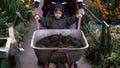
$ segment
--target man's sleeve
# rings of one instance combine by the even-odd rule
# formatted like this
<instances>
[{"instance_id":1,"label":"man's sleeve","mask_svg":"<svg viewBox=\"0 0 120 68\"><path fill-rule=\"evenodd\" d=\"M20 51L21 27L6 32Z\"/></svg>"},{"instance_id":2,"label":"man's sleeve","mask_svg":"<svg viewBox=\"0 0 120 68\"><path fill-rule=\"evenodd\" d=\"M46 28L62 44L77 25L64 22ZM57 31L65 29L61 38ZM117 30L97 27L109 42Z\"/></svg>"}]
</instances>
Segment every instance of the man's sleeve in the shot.
<instances>
[{"instance_id":1,"label":"man's sleeve","mask_svg":"<svg viewBox=\"0 0 120 68\"><path fill-rule=\"evenodd\" d=\"M39 4L41 0L34 0L34 8L38 8L39 6Z\"/></svg>"},{"instance_id":2,"label":"man's sleeve","mask_svg":"<svg viewBox=\"0 0 120 68\"><path fill-rule=\"evenodd\" d=\"M79 8L83 8L83 0L77 0L78 6Z\"/></svg>"}]
</instances>

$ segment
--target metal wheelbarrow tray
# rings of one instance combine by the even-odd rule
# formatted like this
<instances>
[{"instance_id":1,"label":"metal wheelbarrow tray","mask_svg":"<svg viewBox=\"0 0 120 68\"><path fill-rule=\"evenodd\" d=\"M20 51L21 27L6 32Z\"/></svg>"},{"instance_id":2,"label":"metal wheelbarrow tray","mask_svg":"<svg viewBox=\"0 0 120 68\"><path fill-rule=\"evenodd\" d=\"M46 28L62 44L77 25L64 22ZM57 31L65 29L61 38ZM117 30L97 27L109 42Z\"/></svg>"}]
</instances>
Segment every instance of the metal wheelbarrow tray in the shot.
<instances>
[{"instance_id":1,"label":"metal wheelbarrow tray","mask_svg":"<svg viewBox=\"0 0 120 68\"><path fill-rule=\"evenodd\" d=\"M61 62L67 62L69 60L74 63L74 62L78 61L81 57L82 54L85 48L86 49L88 46L88 44L85 38L84 33L80 30L65 29L45 29L43 30L36 30L33 34L33 36L31 42L31 47L33 48L38 59L38 61L43 62L47 62L49 61L54 63ZM41 39L48 36L54 35L55 34L62 34L63 36L67 36L69 35L73 37L74 38L81 40L83 43L84 47L78 48L44 48L36 47L36 42Z\"/></svg>"}]
</instances>

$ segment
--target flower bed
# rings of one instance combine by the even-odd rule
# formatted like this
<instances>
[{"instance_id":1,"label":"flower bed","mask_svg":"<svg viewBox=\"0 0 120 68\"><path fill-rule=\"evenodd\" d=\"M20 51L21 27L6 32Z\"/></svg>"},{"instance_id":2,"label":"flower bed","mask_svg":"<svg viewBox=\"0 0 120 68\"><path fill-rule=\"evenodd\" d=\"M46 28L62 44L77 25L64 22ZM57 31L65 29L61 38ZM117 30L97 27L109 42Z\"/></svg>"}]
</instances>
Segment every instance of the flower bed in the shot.
<instances>
[{"instance_id":1,"label":"flower bed","mask_svg":"<svg viewBox=\"0 0 120 68\"><path fill-rule=\"evenodd\" d=\"M91 36L90 38L88 35L87 39L90 46L85 52L86 59L89 60L94 67L95 68L120 68L120 41L119 43L120 37L120 26L111 26L109 30L111 36L111 46L109 51L112 51L110 53L104 54L104 55L100 53L100 44L95 45L96 42L92 41L93 40ZM101 34L100 36L101 30L99 29L97 30L93 33L94 37L98 40L100 40ZM106 45L108 42L108 40L105 40ZM107 49L110 45L108 46L106 46ZM106 29L105 32L106 34Z\"/></svg>"}]
</instances>

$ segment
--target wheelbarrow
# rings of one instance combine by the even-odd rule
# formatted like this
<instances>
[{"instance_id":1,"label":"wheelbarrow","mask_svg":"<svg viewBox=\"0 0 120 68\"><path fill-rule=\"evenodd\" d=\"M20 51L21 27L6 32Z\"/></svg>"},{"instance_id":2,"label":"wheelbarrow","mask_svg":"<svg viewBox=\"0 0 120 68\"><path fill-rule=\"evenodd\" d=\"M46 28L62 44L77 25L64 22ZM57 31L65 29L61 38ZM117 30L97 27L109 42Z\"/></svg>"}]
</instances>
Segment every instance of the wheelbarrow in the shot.
<instances>
[{"instance_id":1,"label":"wheelbarrow","mask_svg":"<svg viewBox=\"0 0 120 68\"><path fill-rule=\"evenodd\" d=\"M39 62L42 62L43 63L42 67L43 65L43 68L48 68L50 63L54 63L56 64L56 68L66 68L65 65L65 63L67 63L69 68L77 68L75 64L77 60L78 61L81 57L82 53L83 53L84 49L88 48L88 42L87 42L83 32L81 32L83 31L78 29L80 29L81 16L80 18L79 16L78 23L78 27L77 29L79 30L66 29L45 29L39 30L40 26L39 28L39 23L37 15L35 19L36 23L36 31L34 31L31 42L31 46L34 50ZM77 48L51 48L53 47L49 48L45 48L47 47L43 48L37 47L36 44L37 41L42 39L48 36L54 35L55 34L60 34L64 36L68 36L68 35L73 37L74 38L75 38L82 41L82 43L83 47Z\"/></svg>"},{"instance_id":2,"label":"wheelbarrow","mask_svg":"<svg viewBox=\"0 0 120 68\"><path fill-rule=\"evenodd\" d=\"M47 29L43 30L38 30L34 31L31 42L31 47L33 48L38 59L38 61L45 63L43 64L43 68L48 68L49 64L52 63L67 63L69 67L70 68L74 68L74 66L75 62L79 60L80 59L82 54L85 48L86 49L88 46L88 44L85 38L84 33L80 30L63 29L62 29ZM45 48L47 47L43 48L37 47L36 44L37 41L44 38L45 37L50 36L55 34L60 34L64 36L68 36L68 35L73 37L74 38L75 38L82 41L83 47L77 48Z\"/></svg>"}]
</instances>

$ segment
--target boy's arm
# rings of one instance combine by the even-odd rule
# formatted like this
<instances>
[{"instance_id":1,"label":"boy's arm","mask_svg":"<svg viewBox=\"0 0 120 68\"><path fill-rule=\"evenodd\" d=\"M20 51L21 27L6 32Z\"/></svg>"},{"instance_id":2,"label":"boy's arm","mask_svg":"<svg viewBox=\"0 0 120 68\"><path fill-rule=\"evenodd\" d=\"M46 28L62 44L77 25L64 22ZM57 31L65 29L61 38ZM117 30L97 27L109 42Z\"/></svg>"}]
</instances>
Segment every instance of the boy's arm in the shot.
<instances>
[{"instance_id":1,"label":"boy's arm","mask_svg":"<svg viewBox=\"0 0 120 68\"><path fill-rule=\"evenodd\" d=\"M34 0L34 5L32 13L33 16L35 16L39 14L39 9L38 11L39 4L41 0Z\"/></svg>"},{"instance_id":2,"label":"boy's arm","mask_svg":"<svg viewBox=\"0 0 120 68\"><path fill-rule=\"evenodd\" d=\"M83 16L81 15L83 14L76 14L72 16L67 18L67 24L70 25L77 22L75 21L78 21L78 18Z\"/></svg>"},{"instance_id":3,"label":"boy's arm","mask_svg":"<svg viewBox=\"0 0 120 68\"><path fill-rule=\"evenodd\" d=\"M74 15L72 16L67 18L66 21L67 19L67 24L70 25L74 23L76 23L76 22L78 19L76 15Z\"/></svg>"},{"instance_id":4,"label":"boy's arm","mask_svg":"<svg viewBox=\"0 0 120 68\"><path fill-rule=\"evenodd\" d=\"M40 17L39 23L41 24L41 25L46 27L47 25L47 18L45 17Z\"/></svg>"},{"instance_id":5,"label":"boy's arm","mask_svg":"<svg viewBox=\"0 0 120 68\"><path fill-rule=\"evenodd\" d=\"M37 16L36 14L35 19L37 19L41 25L46 26L47 22L47 17L40 17L38 14Z\"/></svg>"}]
</instances>

